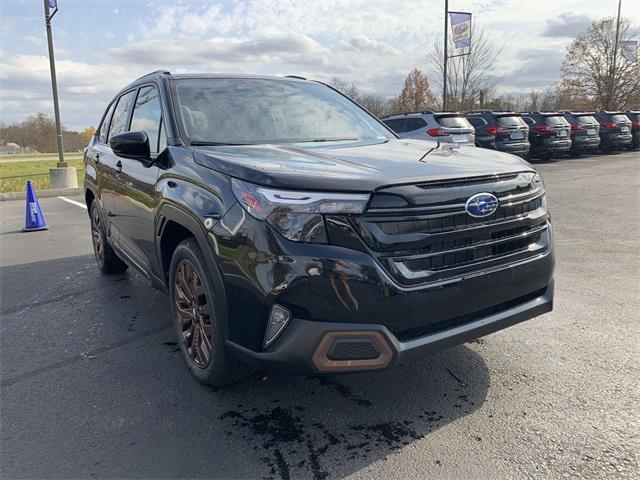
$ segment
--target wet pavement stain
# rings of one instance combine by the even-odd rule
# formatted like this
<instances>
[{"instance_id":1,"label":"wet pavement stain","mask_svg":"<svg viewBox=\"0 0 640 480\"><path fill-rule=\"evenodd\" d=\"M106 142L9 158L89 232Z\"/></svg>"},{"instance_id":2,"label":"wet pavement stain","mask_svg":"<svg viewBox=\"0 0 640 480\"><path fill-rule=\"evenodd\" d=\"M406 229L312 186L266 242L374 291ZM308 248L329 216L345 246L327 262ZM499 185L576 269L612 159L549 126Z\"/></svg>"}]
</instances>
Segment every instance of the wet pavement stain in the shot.
<instances>
[{"instance_id":1,"label":"wet pavement stain","mask_svg":"<svg viewBox=\"0 0 640 480\"><path fill-rule=\"evenodd\" d=\"M270 474L267 478L285 479L307 477L317 480L325 480L329 475L327 468L332 469L341 463L335 459L354 460L360 458L365 459L374 451L395 451L422 437L439 426L444 417L433 411L423 411L418 416L419 426L410 420L352 424L347 421L347 427L338 432L332 431L319 421L307 422L303 417L306 409L300 406L286 407L277 406L262 412L255 408L240 410L230 410L220 415L220 420L229 422L232 429L225 432L228 436L240 434L244 444L253 445L252 450L265 449L269 455L260 458L269 469Z\"/></svg>"}]
</instances>

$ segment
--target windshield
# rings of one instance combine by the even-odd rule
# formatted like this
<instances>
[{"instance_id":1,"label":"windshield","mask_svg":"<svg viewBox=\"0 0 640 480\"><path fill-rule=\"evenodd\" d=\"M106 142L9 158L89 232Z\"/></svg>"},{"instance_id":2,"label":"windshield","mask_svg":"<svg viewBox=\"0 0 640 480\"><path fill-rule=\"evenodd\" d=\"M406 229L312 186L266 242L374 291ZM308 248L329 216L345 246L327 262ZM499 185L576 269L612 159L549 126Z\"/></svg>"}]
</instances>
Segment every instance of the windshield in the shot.
<instances>
[{"instance_id":1,"label":"windshield","mask_svg":"<svg viewBox=\"0 0 640 480\"><path fill-rule=\"evenodd\" d=\"M466 129L472 128L472 125L468 122L466 118L462 116L436 116L437 123L442 126L448 128L468 128Z\"/></svg>"},{"instance_id":2,"label":"windshield","mask_svg":"<svg viewBox=\"0 0 640 480\"><path fill-rule=\"evenodd\" d=\"M390 132L370 115L352 102L327 86L318 83L267 79L216 79L182 79L174 81L177 103L184 130L191 143L216 144L263 144L381 140L394 138Z\"/></svg>"},{"instance_id":3,"label":"windshield","mask_svg":"<svg viewBox=\"0 0 640 480\"><path fill-rule=\"evenodd\" d=\"M504 126L518 127L527 125L521 117L517 116L500 116L496 118L496 121L499 125Z\"/></svg>"},{"instance_id":4,"label":"windshield","mask_svg":"<svg viewBox=\"0 0 640 480\"><path fill-rule=\"evenodd\" d=\"M546 116L545 118L545 122L547 125L556 126L568 126L570 125L568 121L563 117L565 116L557 116L553 115L555 116Z\"/></svg>"}]
</instances>

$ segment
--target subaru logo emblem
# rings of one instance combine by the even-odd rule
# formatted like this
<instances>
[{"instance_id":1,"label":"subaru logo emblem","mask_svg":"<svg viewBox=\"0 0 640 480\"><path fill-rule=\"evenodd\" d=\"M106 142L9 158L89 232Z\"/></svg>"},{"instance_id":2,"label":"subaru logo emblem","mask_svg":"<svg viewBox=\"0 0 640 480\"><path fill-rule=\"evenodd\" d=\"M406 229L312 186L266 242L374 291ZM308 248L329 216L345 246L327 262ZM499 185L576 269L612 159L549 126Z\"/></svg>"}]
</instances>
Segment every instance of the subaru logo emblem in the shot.
<instances>
[{"instance_id":1,"label":"subaru logo emblem","mask_svg":"<svg viewBox=\"0 0 640 480\"><path fill-rule=\"evenodd\" d=\"M472 217L476 218L480 218L488 216L492 214L497 210L499 202L495 195L488 193L479 193L472 196L466 201L465 208L466 212Z\"/></svg>"}]
</instances>

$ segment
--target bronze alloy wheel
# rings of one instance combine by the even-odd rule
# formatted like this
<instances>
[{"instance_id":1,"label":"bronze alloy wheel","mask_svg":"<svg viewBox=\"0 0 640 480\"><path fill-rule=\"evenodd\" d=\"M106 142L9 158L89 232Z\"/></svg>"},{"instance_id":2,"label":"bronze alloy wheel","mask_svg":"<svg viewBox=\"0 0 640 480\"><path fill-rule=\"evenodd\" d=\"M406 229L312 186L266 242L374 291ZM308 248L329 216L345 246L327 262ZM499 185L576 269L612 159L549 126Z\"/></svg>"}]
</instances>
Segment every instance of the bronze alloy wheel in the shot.
<instances>
[{"instance_id":1,"label":"bronze alloy wheel","mask_svg":"<svg viewBox=\"0 0 640 480\"><path fill-rule=\"evenodd\" d=\"M194 364L200 368L206 368L209 364L212 352L212 325L209 305L203 282L194 265L188 260L182 259L177 267L175 278L175 291L176 319L187 353Z\"/></svg>"},{"instance_id":2,"label":"bronze alloy wheel","mask_svg":"<svg viewBox=\"0 0 640 480\"><path fill-rule=\"evenodd\" d=\"M91 223L92 238L93 242L94 252L98 264L102 264L104 255L102 240L101 237L101 221L98 208L92 208Z\"/></svg>"}]
</instances>

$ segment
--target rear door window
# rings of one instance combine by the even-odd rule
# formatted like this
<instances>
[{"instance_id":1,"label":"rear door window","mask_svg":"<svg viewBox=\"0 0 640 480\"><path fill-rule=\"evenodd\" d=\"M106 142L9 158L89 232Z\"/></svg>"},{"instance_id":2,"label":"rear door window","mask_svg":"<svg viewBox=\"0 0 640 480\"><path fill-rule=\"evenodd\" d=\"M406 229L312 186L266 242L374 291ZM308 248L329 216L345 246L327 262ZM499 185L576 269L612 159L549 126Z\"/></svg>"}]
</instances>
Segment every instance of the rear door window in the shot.
<instances>
[{"instance_id":1,"label":"rear door window","mask_svg":"<svg viewBox=\"0 0 640 480\"><path fill-rule=\"evenodd\" d=\"M517 116L501 116L496 118L497 123L502 126L509 127L515 127L526 126L526 124L521 117Z\"/></svg>"},{"instance_id":2,"label":"rear door window","mask_svg":"<svg viewBox=\"0 0 640 480\"><path fill-rule=\"evenodd\" d=\"M133 104L133 99L134 101L136 91L133 90L120 97L112 118L108 136L109 140L115 135L127 131L129 117Z\"/></svg>"},{"instance_id":3,"label":"rear door window","mask_svg":"<svg viewBox=\"0 0 640 480\"><path fill-rule=\"evenodd\" d=\"M568 121L562 116L557 115L559 116L549 116L545 117L545 122L547 125L554 126L568 126L570 125Z\"/></svg>"},{"instance_id":4,"label":"rear door window","mask_svg":"<svg viewBox=\"0 0 640 480\"><path fill-rule=\"evenodd\" d=\"M405 125L405 119L392 119L388 120L384 120L384 123L395 132L400 133L406 132Z\"/></svg>"},{"instance_id":5,"label":"rear door window","mask_svg":"<svg viewBox=\"0 0 640 480\"><path fill-rule=\"evenodd\" d=\"M158 153L159 149L159 136L161 127L162 111L160 99L158 91L155 87L150 86L141 88L137 97L130 127L130 131L145 131L149 139L150 153Z\"/></svg>"},{"instance_id":6,"label":"rear door window","mask_svg":"<svg viewBox=\"0 0 640 480\"><path fill-rule=\"evenodd\" d=\"M444 116L442 117L436 117L437 122L442 126L446 128L469 128L472 126L466 118L461 116Z\"/></svg>"}]
</instances>

